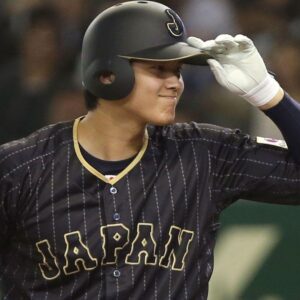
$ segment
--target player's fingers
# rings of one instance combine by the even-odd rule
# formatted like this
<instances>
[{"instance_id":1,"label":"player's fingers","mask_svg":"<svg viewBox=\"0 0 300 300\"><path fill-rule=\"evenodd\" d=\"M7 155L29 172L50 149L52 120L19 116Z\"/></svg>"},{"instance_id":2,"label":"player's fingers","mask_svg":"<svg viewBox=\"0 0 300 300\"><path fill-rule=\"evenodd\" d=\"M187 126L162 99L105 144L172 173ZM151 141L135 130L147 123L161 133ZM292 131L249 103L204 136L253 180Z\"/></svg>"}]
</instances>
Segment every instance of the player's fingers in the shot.
<instances>
[{"instance_id":1,"label":"player's fingers","mask_svg":"<svg viewBox=\"0 0 300 300\"><path fill-rule=\"evenodd\" d=\"M229 50L230 49L238 47L238 44L231 35L225 34L220 34L215 40L217 45L222 45Z\"/></svg>"},{"instance_id":2,"label":"player's fingers","mask_svg":"<svg viewBox=\"0 0 300 300\"><path fill-rule=\"evenodd\" d=\"M219 84L225 87L228 85L227 76L226 77L226 72L222 66L217 60L213 59L208 59L207 62L211 70Z\"/></svg>"},{"instance_id":3,"label":"player's fingers","mask_svg":"<svg viewBox=\"0 0 300 300\"><path fill-rule=\"evenodd\" d=\"M204 42L204 41L199 38L192 36L187 38L187 42L190 46L200 49L202 49Z\"/></svg>"},{"instance_id":4,"label":"player's fingers","mask_svg":"<svg viewBox=\"0 0 300 300\"><path fill-rule=\"evenodd\" d=\"M187 42L190 46L195 47L212 55L212 56L224 52L224 46L222 45L217 45L214 40L209 40L204 42L204 41L198 38L194 37L189 37L187 40Z\"/></svg>"},{"instance_id":5,"label":"player's fingers","mask_svg":"<svg viewBox=\"0 0 300 300\"><path fill-rule=\"evenodd\" d=\"M234 37L234 41L238 43L242 49L247 49L253 47L254 45L251 39L246 36L239 34Z\"/></svg>"},{"instance_id":6,"label":"player's fingers","mask_svg":"<svg viewBox=\"0 0 300 300\"><path fill-rule=\"evenodd\" d=\"M217 42L221 42L225 40L232 40L234 39L233 36L232 36L228 34L221 34L219 35L215 38L216 43Z\"/></svg>"},{"instance_id":7,"label":"player's fingers","mask_svg":"<svg viewBox=\"0 0 300 300\"><path fill-rule=\"evenodd\" d=\"M202 46L203 51L204 50L208 50L209 51L214 49L219 48L219 45L216 44L215 40L208 40L204 42Z\"/></svg>"}]
</instances>

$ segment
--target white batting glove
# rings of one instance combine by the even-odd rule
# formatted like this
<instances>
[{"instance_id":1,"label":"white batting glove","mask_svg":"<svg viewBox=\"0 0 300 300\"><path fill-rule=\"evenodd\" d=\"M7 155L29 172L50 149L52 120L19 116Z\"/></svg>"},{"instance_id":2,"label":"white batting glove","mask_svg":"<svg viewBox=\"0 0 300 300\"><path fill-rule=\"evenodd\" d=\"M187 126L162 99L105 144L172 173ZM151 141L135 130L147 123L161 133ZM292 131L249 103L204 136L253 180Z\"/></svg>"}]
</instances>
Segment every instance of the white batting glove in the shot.
<instances>
[{"instance_id":1,"label":"white batting glove","mask_svg":"<svg viewBox=\"0 0 300 300\"><path fill-rule=\"evenodd\" d=\"M243 97L250 103L255 106L261 106L267 103L276 95L280 88L278 82L268 73L265 65L261 57L253 43L248 37L239 34L234 37L227 34L220 35L214 40L203 41L195 37L189 37L187 41L191 46L198 48L212 56L214 58L207 61L218 83L226 88L233 93Z\"/></svg>"}]
</instances>

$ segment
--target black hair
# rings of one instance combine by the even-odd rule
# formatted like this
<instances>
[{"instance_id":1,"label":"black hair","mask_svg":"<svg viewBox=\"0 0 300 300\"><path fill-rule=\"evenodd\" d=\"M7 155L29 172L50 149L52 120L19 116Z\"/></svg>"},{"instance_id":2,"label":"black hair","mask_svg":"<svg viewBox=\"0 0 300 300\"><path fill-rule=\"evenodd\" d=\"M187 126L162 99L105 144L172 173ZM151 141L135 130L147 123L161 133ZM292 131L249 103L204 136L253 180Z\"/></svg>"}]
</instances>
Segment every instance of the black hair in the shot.
<instances>
[{"instance_id":1,"label":"black hair","mask_svg":"<svg viewBox=\"0 0 300 300\"><path fill-rule=\"evenodd\" d=\"M87 109L87 110L91 111L96 109L98 105L99 101L97 97L91 93L86 89L83 90L84 95L85 105Z\"/></svg>"}]
</instances>

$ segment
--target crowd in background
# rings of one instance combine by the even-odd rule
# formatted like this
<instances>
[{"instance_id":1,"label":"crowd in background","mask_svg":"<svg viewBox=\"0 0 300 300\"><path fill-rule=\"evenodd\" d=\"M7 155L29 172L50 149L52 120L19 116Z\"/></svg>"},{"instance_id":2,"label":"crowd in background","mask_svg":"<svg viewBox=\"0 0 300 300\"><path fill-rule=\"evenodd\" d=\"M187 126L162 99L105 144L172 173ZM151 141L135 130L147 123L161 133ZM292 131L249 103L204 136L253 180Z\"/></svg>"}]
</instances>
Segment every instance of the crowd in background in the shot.
<instances>
[{"instance_id":1,"label":"crowd in background","mask_svg":"<svg viewBox=\"0 0 300 300\"><path fill-rule=\"evenodd\" d=\"M1 0L0 9L0 143L22 137L47 124L72 119L86 113L81 87L80 70L80 55L82 39L86 28L93 18L104 9L120 1L106 0ZM250 37L255 43L270 70L275 73L278 82L295 98L300 100L300 0L161 0L160 2L173 8L182 18L187 28L188 35L196 36L205 40L215 38L218 34L225 33L233 35L241 33ZM249 133L276 137L280 135L263 114L240 99L234 97L218 85L208 67L184 66L183 73L186 88L178 108L177 121L192 121L212 123L228 127L240 128Z\"/></svg>"}]
</instances>

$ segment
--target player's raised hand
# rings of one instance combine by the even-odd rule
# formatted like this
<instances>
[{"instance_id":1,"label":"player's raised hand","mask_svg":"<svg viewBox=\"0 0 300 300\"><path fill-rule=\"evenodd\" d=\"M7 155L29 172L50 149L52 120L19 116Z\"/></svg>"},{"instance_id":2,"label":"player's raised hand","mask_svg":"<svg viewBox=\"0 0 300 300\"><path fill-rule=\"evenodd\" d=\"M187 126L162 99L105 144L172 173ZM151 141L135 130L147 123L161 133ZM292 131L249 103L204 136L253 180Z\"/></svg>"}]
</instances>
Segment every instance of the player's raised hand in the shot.
<instances>
[{"instance_id":1,"label":"player's raised hand","mask_svg":"<svg viewBox=\"0 0 300 300\"><path fill-rule=\"evenodd\" d=\"M204 42L196 37L189 37L187 41L190 45L208 53L208 54L214 58L207 61L217 81L223 86L232 92L243 97L254 106L262 106L269 102L276 95L280 89L280 87L276 80L268 73L264 62L251 39L243 35L237 35L234 37L227 34L223 34L218 36L215 40L209 40Z\"/></svg>"}]
</instances>

